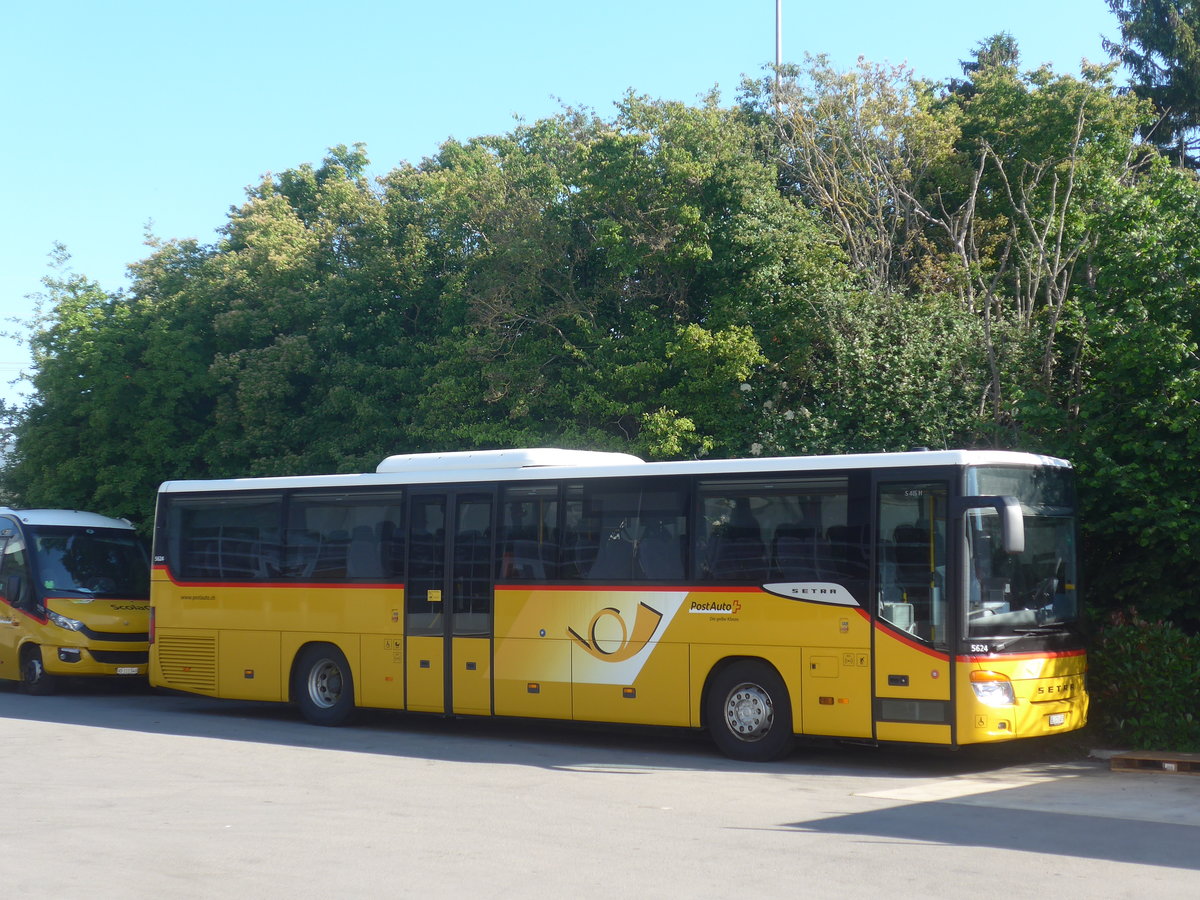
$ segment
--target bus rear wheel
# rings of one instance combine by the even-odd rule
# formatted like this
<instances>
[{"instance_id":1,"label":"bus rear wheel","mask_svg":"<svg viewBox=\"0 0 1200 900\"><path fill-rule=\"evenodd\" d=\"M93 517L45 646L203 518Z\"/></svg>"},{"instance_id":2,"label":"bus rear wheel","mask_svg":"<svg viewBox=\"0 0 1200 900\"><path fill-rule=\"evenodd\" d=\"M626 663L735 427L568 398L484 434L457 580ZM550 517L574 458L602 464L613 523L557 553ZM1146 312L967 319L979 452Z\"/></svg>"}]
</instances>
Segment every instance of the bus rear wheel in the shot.
<instances>
[{"instance_id":1,"label":"bus rear wheel","mask_svg":"<svg viewBox=\"0 0 1200 900\"><path fill-rule=\"evenodd\" d=\"M757 660L739 660L724 667L714 675L706 699L706 722L713 739L719 750L730 758L746 761L767 761L777 759L787 754L793 746L792 720L790 700L783 680L771 666Z\"/></svg>"},{"instance_id":2,"label":"bus rear wheel","mask_svg":"<svg viewBox=\"0 0 1200 900\"><path fill-rule=\"evenodd\" d=\"M40 646L28 644L21 650L20 663L20 676L19 687L24 693L41 696L53 693L55 686L55 678L46 672L43 665Z\"/></svg>"},{"instance_id":3,"label":"bus rear wheel","mask_svg":"<svg viewBox=\"0 0 1200 900\"><path fill-rule=\"evenodd\" d=\"M298 657L293 672L292 694L304 717L311 723L321 725L336 725L347 721L355 709L352 674L344 655L334 646L327 644L314 644L304 648Z\"/></svg>"}]
</instances>

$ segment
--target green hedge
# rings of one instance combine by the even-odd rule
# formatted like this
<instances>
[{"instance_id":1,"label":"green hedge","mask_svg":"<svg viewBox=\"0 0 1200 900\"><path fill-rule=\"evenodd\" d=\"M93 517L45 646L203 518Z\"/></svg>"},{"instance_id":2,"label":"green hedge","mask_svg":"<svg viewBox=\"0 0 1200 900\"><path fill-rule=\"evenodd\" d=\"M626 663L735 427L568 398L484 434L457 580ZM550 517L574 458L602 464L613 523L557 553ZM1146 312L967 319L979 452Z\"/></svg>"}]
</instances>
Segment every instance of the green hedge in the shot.
<instances>
[{"instance_id":1,"label":"green hedge","mask_svg":"<svg viewBox=\"0 0 1200 900\"><path fill-rule=\"evenodd\" d=\"M1145 620L1133 609L1113 614L1108 623L1099 630L1089 658L1089 684L1092 700L1092 719L1113 743L1127 749L1171 751L1200 751L1200 635L1192 636L1170 622Z\"/></svg>"}]
</instances>

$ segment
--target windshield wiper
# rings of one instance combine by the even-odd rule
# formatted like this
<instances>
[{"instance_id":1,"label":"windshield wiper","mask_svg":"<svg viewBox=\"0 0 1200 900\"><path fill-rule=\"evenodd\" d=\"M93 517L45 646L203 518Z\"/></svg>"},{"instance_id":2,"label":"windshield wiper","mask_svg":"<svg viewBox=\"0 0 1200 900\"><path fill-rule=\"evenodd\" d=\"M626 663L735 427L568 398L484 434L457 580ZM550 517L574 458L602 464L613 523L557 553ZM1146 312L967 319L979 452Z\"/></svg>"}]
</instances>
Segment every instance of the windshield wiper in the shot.
<instances>
[{"instance_id":1,"label":"windshield wiper","mask_svg":"<svg viewBox=\"0 0 1200 900\"><path fill-rule=\"evenodd\" d=\"M1050 623L1038 626L1026 628L1016 628L1012 629L1013 633L1019 635L1041 635L1068 632L1072 630L1072 626L1070 622L1063 621L1056 623Z\"/></svg>"}]
</instances>

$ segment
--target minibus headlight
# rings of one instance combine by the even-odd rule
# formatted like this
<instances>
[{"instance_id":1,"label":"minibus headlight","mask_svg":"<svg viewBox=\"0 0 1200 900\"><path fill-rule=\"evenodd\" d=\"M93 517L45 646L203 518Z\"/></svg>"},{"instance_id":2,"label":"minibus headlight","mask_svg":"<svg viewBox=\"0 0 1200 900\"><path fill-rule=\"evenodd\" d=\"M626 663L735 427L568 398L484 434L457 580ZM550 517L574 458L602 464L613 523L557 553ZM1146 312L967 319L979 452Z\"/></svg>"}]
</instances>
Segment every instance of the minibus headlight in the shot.
<instances>
[{"instance_id":1,"label":"minibus headlight","mask_svg":"<svg viewBox=\"0 0 1200 900\"><path fill-rule=\"evenodd\" d=\"M1015 693L1010 679L1005 675L990 671L972 671L970 675L971 686L978 700L983 703L990 706L1010 706L1015 704Z\"/></svg>"},{"instance_id":2,"label":"minibus headlight","mask_svg":"<svg viewBox=\"0 0 1200 900\"><path fill-rule=\"evenodd\" d=\"M69 618L51 610L48 610L48 616L51 622L65 629L78 632L84 630L85 626L81 621Z\"/></svg>"}]
</instances>

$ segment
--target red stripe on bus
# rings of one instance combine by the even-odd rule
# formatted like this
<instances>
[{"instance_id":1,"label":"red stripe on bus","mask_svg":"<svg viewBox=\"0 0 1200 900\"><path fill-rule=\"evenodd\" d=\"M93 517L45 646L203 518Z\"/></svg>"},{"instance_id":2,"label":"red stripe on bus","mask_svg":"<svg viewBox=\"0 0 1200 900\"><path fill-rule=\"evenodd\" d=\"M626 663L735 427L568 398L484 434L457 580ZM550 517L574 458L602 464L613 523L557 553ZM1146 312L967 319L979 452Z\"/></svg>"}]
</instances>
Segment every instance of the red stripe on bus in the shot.
<instances>
[{"instance_id":1,"label":"red stripe on bus","mask_svg":"<svg viewBox=\"0 0 1200 900\"><path fill-rule=\"evenodd\" d=\"M950 663L949 653L939 652L900 632L887 626L882 621L875 621L875 628L887 636L897 640L909 647L930 656L939 661Z\"/></svg>"},{"instance_id":2,"label":"red stripe on bus","mask_svg":"<svg viewBox=\"0 0 1200 900\"><path fill-rule=\"evenodd\" d=\"M219 582L201 581L181 581L176 579L165 566L154 566L155 570L163 572L172 584L181 588L256 588L307 589L317 588L324 589L388 589L399 590L405 588L405 582L376 583L338 582L312 582L290 581L283 582L267 581L243 582L223 581Z\"/></svg>"},{"instance_id":3,"label":"red stripe on bus","mask_svg":"<svg viewBox=\"0 0 1200 900\"><path fill-rule=\"evenodd\" d=\"M651 591L655 592L712 593L760 593L769 597L769 593L756 586L705 586L701 587L673 585L611 585L571 582L565 583L516 584L503 583L494 585L496 590L521 591L571 591L644 592Z\"/></svg>"}]
</instances>

